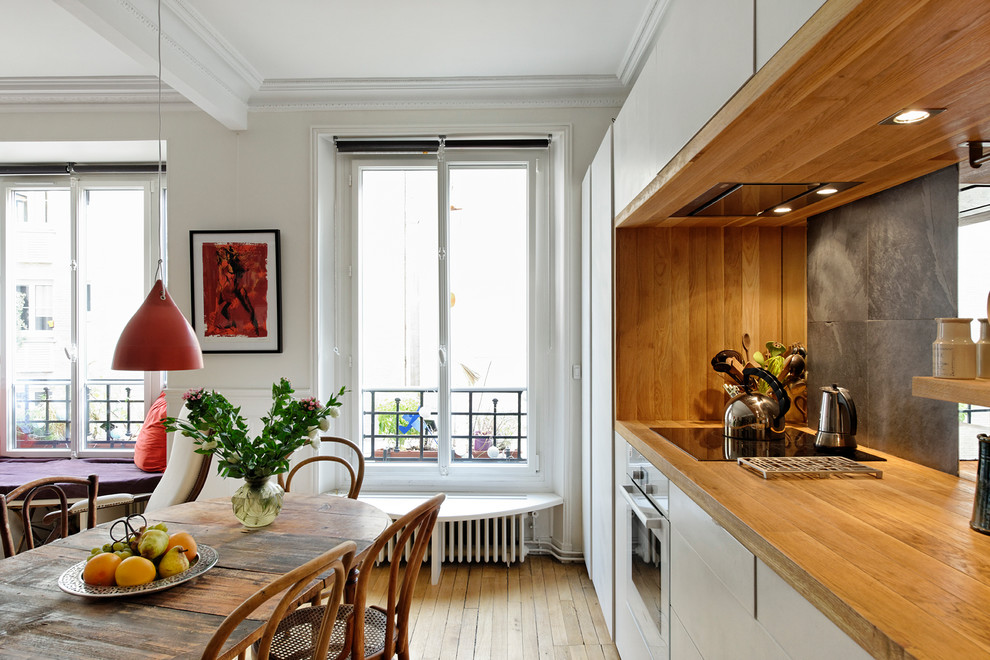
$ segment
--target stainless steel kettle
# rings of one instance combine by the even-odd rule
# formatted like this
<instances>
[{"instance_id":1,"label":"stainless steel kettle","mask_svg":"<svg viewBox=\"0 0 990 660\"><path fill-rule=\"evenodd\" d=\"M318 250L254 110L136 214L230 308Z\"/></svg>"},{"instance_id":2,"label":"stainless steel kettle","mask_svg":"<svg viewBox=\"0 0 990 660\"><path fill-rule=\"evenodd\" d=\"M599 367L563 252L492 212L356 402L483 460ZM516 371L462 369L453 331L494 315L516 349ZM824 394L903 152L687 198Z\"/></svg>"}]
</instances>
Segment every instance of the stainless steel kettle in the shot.
<instances>
[{"instance_id":1,"label":"stainless steel kettle","mask_svg":"<svg viewBox=\"0 0 990 660\"><path fill-rule=\"evenodd\" d=\"M745 440L775 440L783 438L785 423L785 415L790 406L790 400L780 382L769 372L761 368L749 367L743 370L745 392L731 399L728 403L724 413L724 437ZM752 382L754 377L764 381L768 384L773 397L753 390Z\"/></svg>"},{"instance_id":2,"label":"stainless steel kettle","mask_svg":"<svg viewBox=\"0 0 990 660\"><path fill-rule=\"evenodd\" d=\"M822 449L855 449L857 445L855 437L857 429L857 418L855 405L848 390L834 384L821 388L822 396L819 425L815 440L815 447Z\"/></svg>"}]
</instances>

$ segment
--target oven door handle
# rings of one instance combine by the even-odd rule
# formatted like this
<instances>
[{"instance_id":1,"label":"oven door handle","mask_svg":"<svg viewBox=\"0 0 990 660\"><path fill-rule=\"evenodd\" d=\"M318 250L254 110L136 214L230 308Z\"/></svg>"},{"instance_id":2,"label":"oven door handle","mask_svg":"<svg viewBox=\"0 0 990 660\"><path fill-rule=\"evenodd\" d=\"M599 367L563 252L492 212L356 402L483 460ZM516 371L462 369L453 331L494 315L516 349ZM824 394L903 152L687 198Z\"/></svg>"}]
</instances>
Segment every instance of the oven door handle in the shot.
<instances>
[{"instance_id":1,"label":"oven door handle","mask_svg":"<svg viewBox=\"0 0 990 660\"><path fill-rule=\"evenodd\" d=\"M647 529L661 529L665 522L662 514L652 511L652 506L649 510L645 510L642 506L635 501L630 491L636 487L628 484L623 484L620 489L623 496L627 503L631 508L634 514Z\"/></svg>"}]
</instances>

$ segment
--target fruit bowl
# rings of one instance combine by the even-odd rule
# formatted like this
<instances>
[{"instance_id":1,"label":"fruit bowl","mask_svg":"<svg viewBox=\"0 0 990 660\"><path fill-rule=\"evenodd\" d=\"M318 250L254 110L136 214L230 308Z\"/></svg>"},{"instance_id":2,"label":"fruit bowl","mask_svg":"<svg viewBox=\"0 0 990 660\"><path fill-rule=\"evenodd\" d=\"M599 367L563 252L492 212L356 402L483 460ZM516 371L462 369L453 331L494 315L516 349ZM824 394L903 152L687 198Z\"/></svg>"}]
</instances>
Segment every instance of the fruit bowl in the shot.
<instances>
[{"instance_id":1,"label":"fruit bowl","mask_svg":"<svg viewBox=\"0 0 990 660\"><path fill-rule=\"evenodd\" d=\"M97 598L109 598L145 594L165 590L199 576L214 566L218 560L218 553L211 547L199 544L197 557L190 562L190 567L181 573L165 578L157 579L145 584L134 586L99 586L87 584L83 581L82 575L87 561L81 561L63 572L58 581L59 588L64 592L75 595Z\"/></svg>"}]
</instances>

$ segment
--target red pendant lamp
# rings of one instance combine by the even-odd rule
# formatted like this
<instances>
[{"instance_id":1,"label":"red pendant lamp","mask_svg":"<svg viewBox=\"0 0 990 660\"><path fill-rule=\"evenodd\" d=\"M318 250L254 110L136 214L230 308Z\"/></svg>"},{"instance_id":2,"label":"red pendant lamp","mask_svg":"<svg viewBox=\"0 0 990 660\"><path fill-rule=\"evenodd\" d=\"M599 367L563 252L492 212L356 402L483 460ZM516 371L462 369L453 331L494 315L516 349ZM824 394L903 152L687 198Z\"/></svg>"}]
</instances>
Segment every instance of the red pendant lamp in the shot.
<instances>
[{"instance_id":1,"label":"red pendant lamp","mask_svg":"<svg viewBox=\"0 0 990 660\"><path fill-rule=\"evenodd\" d=\"M161 0L158 3L158 150L159 244L158 277L145 301L125 326L117 343L110 368L118 370L157 371L198 369L203 367L202 353L196 335L168 293L163 282L163 255L165 236L164 228L165 208L162 191L162 151L161 144L162 120L161 44Z\"/></svg>"},{"instance_id":2,"label":"red pendant lamp","mask_svg":"<svg viewBox=\"0 0 990 660\"><path fill-rule=\"evenodd\" d=\"M199 369L203 367L202 353L197 339L192 329L168 293L161 279L158 279L144 302L125 326L117 343L111 365L114 370L158 371Z\"/></svg>"}]
</instances>

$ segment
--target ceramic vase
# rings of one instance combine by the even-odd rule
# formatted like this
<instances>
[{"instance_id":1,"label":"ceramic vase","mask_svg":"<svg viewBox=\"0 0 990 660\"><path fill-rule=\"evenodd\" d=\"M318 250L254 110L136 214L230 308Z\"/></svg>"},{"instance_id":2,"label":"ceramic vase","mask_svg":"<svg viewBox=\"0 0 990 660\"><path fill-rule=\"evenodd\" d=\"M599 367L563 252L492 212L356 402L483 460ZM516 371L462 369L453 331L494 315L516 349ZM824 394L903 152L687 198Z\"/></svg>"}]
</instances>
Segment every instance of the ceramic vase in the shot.
<instances>
[{"instance_id":1,"label":"ceramic vase","mask_svg":"<svg viewBox=\"0 0 990 660\"><path fill-rule=\"evenodd\" d=\"M246 527L254 528L267 526L274 521L281 509L283 501L284 491L275 478L270 476L265 478L248 480L232 495L232 507L234 515Z\"/></svg>"},{"instance_id":2,"label":"ceramic vase","mask_svg":"<svg viewBox=\"0 0 990 660\"><path fill-rule=\"evenodd\" d=\"M990 379L990 326L987 318L982 318L978 320L980 327L979 340L977 343L977 377L983 379Z\"/></svg>"},{"instance_id":3,"label":"ceramic vase","mask_svg":"<svg viewBox=\"0 0 990 660\"><path fill-rule=\"evenodd\" d=\"M977 373L976 345L971 338L971 318L938 318L937 323L937 337L933 345L933 376L940 378L961 379L974 379Z\"/></svg>"}]
</instances>

